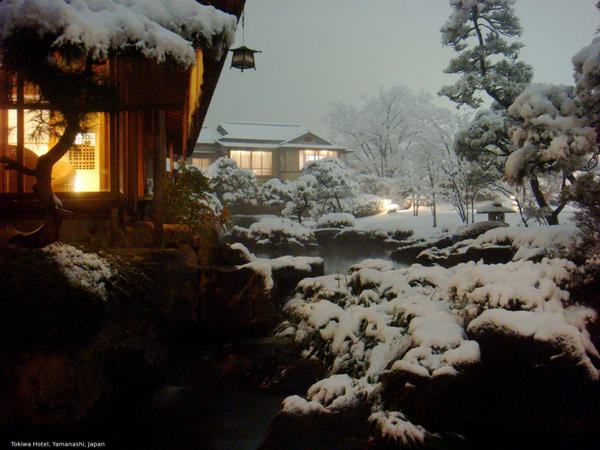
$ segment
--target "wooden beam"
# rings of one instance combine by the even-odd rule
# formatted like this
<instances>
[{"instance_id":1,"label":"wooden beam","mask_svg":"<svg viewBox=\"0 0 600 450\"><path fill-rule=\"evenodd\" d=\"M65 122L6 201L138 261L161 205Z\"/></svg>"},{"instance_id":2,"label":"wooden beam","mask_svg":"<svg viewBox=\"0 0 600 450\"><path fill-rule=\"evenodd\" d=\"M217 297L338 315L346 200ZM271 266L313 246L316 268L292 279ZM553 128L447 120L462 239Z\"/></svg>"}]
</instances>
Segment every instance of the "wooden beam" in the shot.
<instances>
[{"instance_id":1,"label":"wooden beam","mask_svg":"<svg viewBox=\"0 0 600 450\"><path fill-rule=\"evenodd\" d=\"M164 185L166 170L167 140L166 137L166 114L164 110L154 111L153 117L154 125L153 172L153 212L154 234L154 245L159 248L164 248Z\"/></svg>"},{"instance_id":2,"label":"wooden beam","mask_svg":"<svg viewBox=\"0 0 600 450\"><path fill-rule=\"evenodd\" d=\"M137 194L136 199L145 195L146 180L145 161L144 138L144 130L145 132L144 123L144 112L138 111L134 114L136 114L138 126L137 129L137 177Z\"/></svg>"},{"instance_id":3,"label":"wooden beam","mask_svg":"<svg viewBox=\"0 0 600 450\"><path fill-rule=\"evenodd\" d=\"M17 74L17 138L16 159L18 164L22 166L23 164L25 127L24 118L24 81L21 75ZM21 172L17 172L17 192L22 195L24 191L24 177Z\"/></svg>"},{"instance_id":4,"label":"wooden beam","mask_svg":"<svg viewBox=\"0 0 600 450\"><path fill-rule=\"evenodd\" d=\"M173 145L171 142L169 145L169 153L170 171L169 178L172 179L173 179L174 175L174 154Z\"/></svg>"}]
</instances>

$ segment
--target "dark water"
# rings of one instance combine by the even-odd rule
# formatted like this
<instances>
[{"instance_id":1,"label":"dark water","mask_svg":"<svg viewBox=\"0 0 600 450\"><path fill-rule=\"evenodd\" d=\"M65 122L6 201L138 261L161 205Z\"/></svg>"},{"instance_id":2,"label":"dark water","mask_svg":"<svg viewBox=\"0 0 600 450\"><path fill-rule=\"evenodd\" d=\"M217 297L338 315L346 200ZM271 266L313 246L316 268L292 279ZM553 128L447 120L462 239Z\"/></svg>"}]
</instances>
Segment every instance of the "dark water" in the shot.
<instances>
[{"instance_id":1,"label":"dark water","mask_svg":"<svg viewBox=\"0 0 600 450\"><path fill-rule=\"evenodd\" d=\"M331 243L319 249L319 256L324 260L324 268L325 274L331 274L340 273L345 274L352 265L357 264L367 259L383 259L393 262L395 268L407 267L407 264L399 263L391 260L389 250L383 248L369 247L358 245L337 245Z\"/></svg>"},{"instance_id":2,"label":"dark water","mask_svg":"<svg viewBox=\"0 0 600 450\"><path fill-rule=\"evenodd\" d=\"M256 449L262 441L272 419L281 407L281 402L285 396L280 394L271 394L240 386L230 386L213 392L202 390L171 388L172 392L168 393L160 392L165 398L157 398L156 404L147 411L141 428L149 430L149 439L146 439L145 448L154 449L205 449L216 450L237 449L244 450Z\"/></svg>"}]
</instances>

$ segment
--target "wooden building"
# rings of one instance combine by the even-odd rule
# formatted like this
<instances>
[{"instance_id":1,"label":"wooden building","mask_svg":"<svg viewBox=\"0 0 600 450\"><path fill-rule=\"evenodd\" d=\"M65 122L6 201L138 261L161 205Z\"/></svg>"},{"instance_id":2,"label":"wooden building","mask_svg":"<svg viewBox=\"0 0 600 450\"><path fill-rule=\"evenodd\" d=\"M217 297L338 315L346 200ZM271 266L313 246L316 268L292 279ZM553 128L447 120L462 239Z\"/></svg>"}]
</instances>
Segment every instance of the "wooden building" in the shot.
<instances>
[{"instance_id":1,"label":"wooden building","mask_svg":"<svg viewBox=\"0 0 600 450\"><path fill-rule=\"evenodd\" d=\"M116 102L96 112L86 133L80 133L66 155L54 166L52 174L52 187L67 209L76 213L76 217L93 216L111 218L113 226L139 214L142 206L152 200L155 226L155 238L159 245L162 241L162 186L166 170L166 158L173 160L190 154L193 150L227 55L227 44L212 42L210 46L194 45L195 64L185 67L171 60L159 61L130 51L122 53L116 52L95 66L116 93ZM38 157L48 151L56 140L51 129L46 133L31 138L35 117L41 113L51 120L52 112L40 99L35 86L27 84L18 73L10 73L0 67L0 155L22 162L25 166L33 167ZM35 178L0 167L0 218L42 217L42 206L32 191ZM239 18L246 0L202 0L198 3L210 5Z\"/></svg>"},{"instance_id":2,"label":"wooden building","mask_svg":"<svg viewBox=\"0 0 600 450\"><path fill-rule=\"evenodd\" d=\"M188 163L196 167L205 169L221 156L233 159L239 167L251 170L261 183L273 177L286 181L298 179L306 162L322 159L326 157L335 157L345 161L350 149L332 143L301 126L296 124L263 123L227 121L222 123L215 129L204 127L193 150L189 155Z\"/></svg>"}]
</instances>

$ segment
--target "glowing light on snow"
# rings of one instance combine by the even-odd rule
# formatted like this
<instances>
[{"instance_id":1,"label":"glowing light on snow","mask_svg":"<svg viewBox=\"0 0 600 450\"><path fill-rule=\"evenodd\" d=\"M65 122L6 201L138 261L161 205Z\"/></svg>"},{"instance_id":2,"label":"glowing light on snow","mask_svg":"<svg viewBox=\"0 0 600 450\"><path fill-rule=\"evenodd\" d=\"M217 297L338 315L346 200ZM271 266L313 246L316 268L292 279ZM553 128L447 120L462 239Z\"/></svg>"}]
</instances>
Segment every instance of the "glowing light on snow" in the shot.
<instances>
[{"instance_id":1,"label":"glowing light on snow","mask_svg":"<svg viewBox=\"0 0 600 450\"><path fill-rule=\"evenodd\" d=\"M391 202L393 201L389 199L385 199L383 200L384 204L384 208L386 213L391 210L398 209L399 209L399 206L396 204Z\"/></svg>"}]
</instances>

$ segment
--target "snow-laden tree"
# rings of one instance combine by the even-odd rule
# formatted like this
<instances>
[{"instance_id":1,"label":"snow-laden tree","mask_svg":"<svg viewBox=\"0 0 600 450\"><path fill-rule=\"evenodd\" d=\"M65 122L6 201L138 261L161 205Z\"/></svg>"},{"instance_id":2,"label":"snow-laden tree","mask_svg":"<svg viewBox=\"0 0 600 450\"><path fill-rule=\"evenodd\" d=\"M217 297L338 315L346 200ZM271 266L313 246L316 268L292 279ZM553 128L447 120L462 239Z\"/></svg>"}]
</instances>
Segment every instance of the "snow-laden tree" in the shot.
<instances>
[{"instance_id":1,"label":"snow-laden tree","mask_svg":"<svg viewBox=\"0 0 600 450\"><path fill-rule=\"evenodd\" d=\"M287 202L285 207L282 212L282 215L287 216L295 216L300 224L302 222L302 217L308 214L313 208L315 204L317 188L317 181L313 175L303 175L297 180L287 183L289 199Z\"/></svg>"},{"instance_id":2,"label":"snow-laden tree","mask_svg":"<svg viewBox=\"0 0 600 450\"><path fill-rule=\"evenodd\" d=\"M441 30L443 44L452 48L459 54L450 61L444 72L459 75L459 79L452 85L442 87L439 93L460 105L468 105L475 108L481 106L483 100L480 93L484 92L496 102L496 106L502 109L507 109L513 101L530 82L533 75L532 67L518 60L520 50L524 44L517 42L510 42L510 39L521 35L521 26L514 12L514 0L450 0L451 14Z\"/></svg>"},{"instance_id":3,"label":"snow-laden tree","mask_svg":"<svg viewBox=\"0 0 600 450\"><path fill-rule=\"evenodd\" d=\"M489 175L491 190L501 194L511 201L516 202L522 221L526 226L533 199L526 185L514 185L506 181L504 177L505 163L512 150L511 133L512 120L506 110L481 109L477 112L472 120L458 132L454 145L457 154L468 161L480 166L480 169Z\"/></svg>"},{"instance_id":4,"label":"snow-laden tree","mask_svg":"<svg viewBox=\"0 0 600 450\"><path fill-rule=\"evenodd\" d=\"M376 195L384 199L388 199L393 203L402 204L405 198L395 179L386 177L379 177L373 174L358 174L355 178L358 184L359 191L366 194Z\"/></svg>"},{"instance_id":5,"label":"snow-laden tree","mask_svg":"<svg viewBox=\"0 0 600 450\"><path fill-rule=\"evenodd\" d=\"M581 49L572 59L574 70L574 75L576 94L580 109L581 115L587 117L590 124L599 132L600 126L600 36L593 39L591 44ZM600 9L600 1L596 6Z\"/></svg>"},{"instance_id":6,"label":"snow-laden tree","mask_svg":"<svg viewBox=\"0 0 600 450\"><path fill-rule=\"evenodd\" d=\"M206 173L210 180L210 186L213 191L222 202L232 210L243 208L246 206L255 206L259 197L259 190L256 177L251 170L238 168L236 162L229 158L219 158L207 168Z\"/></svg>"},{"instance_id":7,"label":"snow-laden tree","mask_svg":"<svg viewBox=\"0 0 600 450\"><path fill-rule=\"evenodd\" d=\"M455 112L429 104L423 110L419 120L421 130L418 137L418 148L413 157L415 171L419 171L422 177L423 193L431 204L434 226L437 225L436 207L439 196L448 198L464 223L469 223L469 211L473 222L474 204L480 194L486 190L492 178L492 173L488 172L478 164L469 160L456 152L455 141L459 132L469 120L471 114Z\"/></svg>"},{"instance_id":8,"label":"snow-laden tree","mask_svg":"<svg viewBox=\"0 0 600 450\"><path fill-rule=\"evenodd\" d=\"M512 183L521 185L528 181L541 213L549 225L558 224L558 215L569 201L564 191L568 185L574 183L576 172L589 169L593 166L597 157L596 132L586 117L581 117L576 103L574 87L562 85L535 84L531 86L518 96L507 112L518 122L511 132L514 150L506 160L505 176ZM557 177L560 188L543 191L544 183L539 180L543 178L547 186L551 185L551 177Z\"/></svg>"},{"instance_id":9,"label":"snow-laden tree","mask_svg":"<svg viewBox=\"0 0 600 450\"><path fill-rule=\"evenodd\" d=\"M319 216L327 212L343 212L342 200L355 196L359 190L357 184L353 179L349 170L338 158L328 157L320 160L308 162L303 169L303 175L309 175L315 178L316 183L315 192L317 201L315 215Z\"/></svg>"},{"instance_id":10,"label":"snow-laden tree","mask_svg":"<svg viewBox=\"0 0 600 450\"><path fill-rule=\"evenodd\" d=\"M380 177L393 177L398 173L408 150L414 142L416 131L413 119L414 113L422 99L403 86L396 86L386 90L381 89L375 97L365 99L363 104L360 108L344 103L336 103L326 119L333 133L332 139L356 151L349 157L348 164L362 173L369 174L374 174Z\"/></svg>"}]
</instances>

